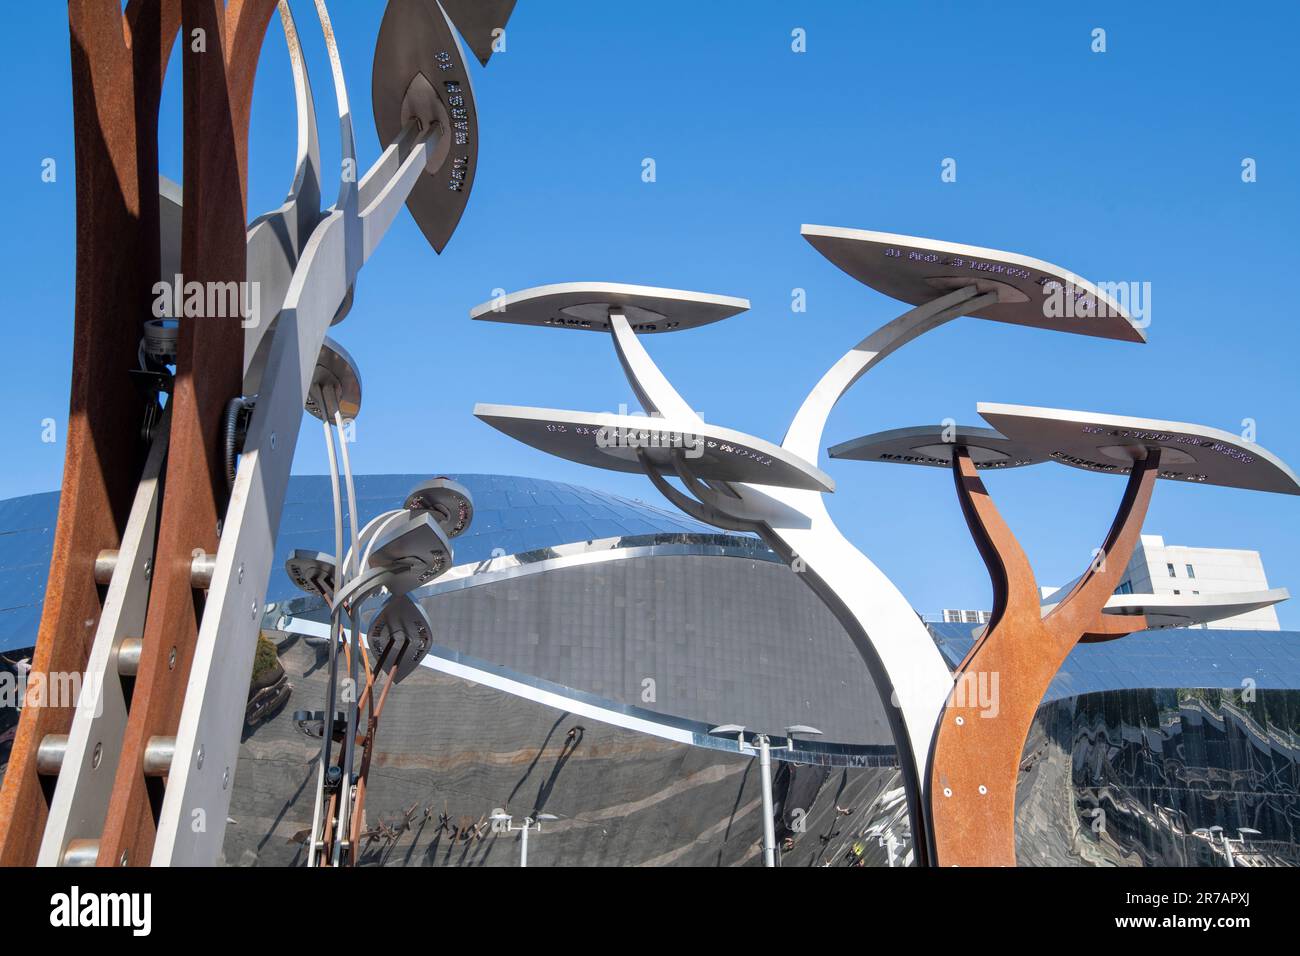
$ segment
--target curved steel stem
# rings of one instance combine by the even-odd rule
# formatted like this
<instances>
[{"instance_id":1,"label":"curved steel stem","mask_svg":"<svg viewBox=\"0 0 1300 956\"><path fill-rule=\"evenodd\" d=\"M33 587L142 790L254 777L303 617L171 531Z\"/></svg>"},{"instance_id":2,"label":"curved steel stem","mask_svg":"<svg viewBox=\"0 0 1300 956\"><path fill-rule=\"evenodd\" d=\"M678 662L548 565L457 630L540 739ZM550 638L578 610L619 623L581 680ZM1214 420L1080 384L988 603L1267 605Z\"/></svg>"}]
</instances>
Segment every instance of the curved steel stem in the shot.
<instances>
[{"instance_id":1,"label":"curved steel stem","mask_svg":"<svg viewBox=\"0 0 1300 956\"><path fill-rule=\"evenodd\" d=\"M609 315L609 321L616 352L631 387L647 413L667 417L687 423L701 423L701 419L670 383L645 350L623 312L611 308Z\"/></svg>"},{"instance_id":2,"label":"curved steel stem","mask_svg":"<svg viewBox=\"0 0 1300 956\"><path fill-rule=\"evenodd\" d=\"M960 288L914 308L878 329L848 352L825 373L795 414L782 445L815 465L820 455L823 431L832 410L845 393L869 370L890 354L921 335L951 320L997 301L997 293L980 293L974 285Z\"/></svg>"}]
</instances>

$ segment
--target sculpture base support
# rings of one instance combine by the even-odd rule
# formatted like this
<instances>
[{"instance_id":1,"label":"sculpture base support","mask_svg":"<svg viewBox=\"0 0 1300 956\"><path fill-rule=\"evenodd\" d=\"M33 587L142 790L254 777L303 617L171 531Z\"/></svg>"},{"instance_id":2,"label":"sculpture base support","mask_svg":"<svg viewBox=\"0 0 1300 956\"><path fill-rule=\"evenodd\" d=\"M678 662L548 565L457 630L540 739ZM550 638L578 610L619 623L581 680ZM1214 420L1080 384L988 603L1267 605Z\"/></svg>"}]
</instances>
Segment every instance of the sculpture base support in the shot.
<instances>
[{"instance_id":1,"label":"sculpture base support","mask_svg":"<svg viewBox=\"0 0 1300 956\"><path fill-rule=\"evenodd\" d=\"M945 866L1015 866L1015 799L1023 749L1035 714L1052 680L1074 646L1082 640L1110 640L1146 627L1144 616L1110 617L1102 614L1133 553L1159 470L1159 450L1153 449L1132 468L1123 501L1105 541L1088 570L1049 615L1042 617L1038 586L1026 556L989 497L965 447L957 449L952 463L960 503L994 584L994 608L991 621L954 676L954 685L937 731L930 772L931 825L937 864Z\"/></svg>"}]
</instances>

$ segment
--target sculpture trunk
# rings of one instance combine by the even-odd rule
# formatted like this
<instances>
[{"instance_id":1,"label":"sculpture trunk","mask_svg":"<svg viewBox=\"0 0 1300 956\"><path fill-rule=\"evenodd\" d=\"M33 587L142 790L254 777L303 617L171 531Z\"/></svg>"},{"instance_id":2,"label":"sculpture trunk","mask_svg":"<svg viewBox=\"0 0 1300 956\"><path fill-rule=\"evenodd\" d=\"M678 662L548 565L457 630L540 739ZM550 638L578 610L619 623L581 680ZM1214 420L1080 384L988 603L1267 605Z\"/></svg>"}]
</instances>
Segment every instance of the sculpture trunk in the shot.
<instances>
[{"instance_id":1,"label":"sculpture trunk","mask_svg":"<svg viewBox=\"0 0 1300 956\"><path fill-rule=\"evenodd\" d=\"M1023 749L1038 706L1067 656L1085 636L1117 637L1145 627L1145 617L1111 618L1102 613L1133 553L1159 470L1159 449L1153 449L1132 467L1123 500L1105 542L1087 571L1068 594L1045 618L1041 613L1038 587L1026 556L990 498L965 447L957 449L953 459L953 473L962 510L994 584L992 619L954 675L954 684L936 735L930 774L931 814L936 863L946 866L1015 866L1015 799Z\"/></svg>"}]
</instances>

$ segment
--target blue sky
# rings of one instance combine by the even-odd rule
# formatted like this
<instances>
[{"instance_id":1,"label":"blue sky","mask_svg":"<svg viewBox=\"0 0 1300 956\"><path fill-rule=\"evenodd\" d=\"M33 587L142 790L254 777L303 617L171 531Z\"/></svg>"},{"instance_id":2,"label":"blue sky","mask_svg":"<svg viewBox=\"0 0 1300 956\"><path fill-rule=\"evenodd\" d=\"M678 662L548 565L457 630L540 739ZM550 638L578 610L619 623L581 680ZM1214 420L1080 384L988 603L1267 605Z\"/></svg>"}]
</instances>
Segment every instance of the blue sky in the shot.
<instances>
[{"instance_id":1,"label":"blue sky","mask_svg":"<svg viewBox=\"0 0 1300 956\"><path fill-rule=\"evenodd\" d=\"M1262 446L1300 466L1294 304L1300 201L1293 40L1300 20L1295 3L1219 5L986 3L778 2L771 0L635 3L520 0L502 53L474 77L481 122L478 179L464 221L440 258L403 214L361 276L351 317L333 331L359 361L366 390L352 458L358 472L505 472L565 480L656 501L643 478L589 470L517 445L471 417L476 400L608 411L636 403L603 336L469 322L467 310L502 289L573 280L616 280L750 297L752 312L700 330L651 338L647 345L676 386L711 421L778 441L804 394L843 351L903 308L831 267L799 237L800 222L877 229L1006 249L1054 262L1094 280L1152 283L1150 343L1140 347L962 319L897 353L858 385L830 420L827 445L876 430L950 418L977 425L976 401L1004 401L1198 422L1236 432L1251 417ZM14 6L0 44L8 88L8 147L0 154L11 210L3 236L9 379L1 433L12 464L0 476L0 498L58 487L63 446L41 442L42 419L66 420L72 321L74 189L65 5L46 2ZM839 485L831 513L920 610L989 606L989 585L943 472L822 460ZM1048 465L990 476L987 483L1047 584L1079 573L1103 535L1123 488L1120 480ZM1273 583L1300 593L1300 499L1161 482L1145 529L1179 545L1259 548ZM253 119L250 213L279 204L293 169L292 91L279 24L272 23L258 78ZM332 2L364 167L379 154L369 104L369 75L382 4L379 0ZM329 74L310 3L294 2L322 116L325 165L338 158ZM163 171L180 179L180 73L173 68L164 101ZM294 470L325 470L318 427L303 429ZM1257 160L1258 182L1241 182L1242 158ZM791 313L793 288L807 289L807 313ZM940 182L940 162L957 160L957 182ZM1283 625L1300 629L1300 608L1281 607ZM59 163L56 183L40 181L46 156ZM791 52L792 29L806 30L807 53ZM1106 29L1107 52L1090 51L1095 27ZM641 182L645 157L656 160L657 182Z\"/></svg>"}]
</instances>

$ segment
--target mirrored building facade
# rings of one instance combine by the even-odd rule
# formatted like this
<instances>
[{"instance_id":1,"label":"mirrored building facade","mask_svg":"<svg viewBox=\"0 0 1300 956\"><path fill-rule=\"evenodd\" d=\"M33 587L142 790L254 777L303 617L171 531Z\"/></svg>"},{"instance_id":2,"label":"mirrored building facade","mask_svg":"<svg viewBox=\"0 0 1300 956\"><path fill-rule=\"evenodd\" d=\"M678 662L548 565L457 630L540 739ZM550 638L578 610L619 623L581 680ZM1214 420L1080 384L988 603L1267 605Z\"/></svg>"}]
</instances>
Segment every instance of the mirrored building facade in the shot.
<instances>
[{"instance_id":1,"label":"mirrored building facade","mask_svg":"<svg viewBox=\"0 0 1300 956\"><path fill-rule=\"evenodd\" d=\"M367 805L365 862L389 865L518 865L518 834L492 827L491 815L552 816L529 845L531 865L759 865L762 824L755 759L709 727L737 723L784 744L784 727L816 726L824 735L775 752L777 827L783 865L906 865L913 858L901 782L883 707L848 636L821 603L758 539L702 526L674 511L572 485L506 476L459 475L476 500L473 525L455 541L457 567L416 594L434 624L436 647L422 668L392 692ZM1291 864L1299 857L1300 634L1168 629L1076 649L1043 702L1023 759L1018 804L1018 856L1022 864L1172 865ZM292 711L323 706L324 608L294 588L280 568L293 549L333 550L330 487L325 477L292 478L263 625L294 688L290 702L246 726L226 837L226 862L236 865L301 863L301 832L310 822L317 742L297 731ZM34 641L57 509L57 494L0 501L0 663L13 673ZM396 506L423 475L359 476L358 507L362 521ZM953 665L970 649L975 624L929 624L933 639ZM6 758L13 711L0 721L0 763Z\"/></svg>"}]
</instances>

